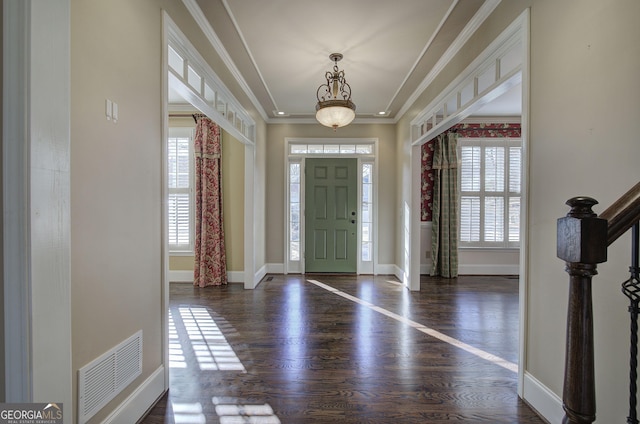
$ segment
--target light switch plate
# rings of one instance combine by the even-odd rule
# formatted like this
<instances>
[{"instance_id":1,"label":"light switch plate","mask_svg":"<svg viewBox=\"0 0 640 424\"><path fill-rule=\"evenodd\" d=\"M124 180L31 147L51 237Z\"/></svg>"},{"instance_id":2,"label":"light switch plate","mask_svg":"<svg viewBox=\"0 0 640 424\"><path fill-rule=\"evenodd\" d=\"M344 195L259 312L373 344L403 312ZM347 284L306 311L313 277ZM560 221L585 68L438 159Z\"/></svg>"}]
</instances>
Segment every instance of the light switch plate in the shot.
<instances>
[{"instance_id":1,"label":"light switch plate","mask_svg":"<svg viewBox=\"0 0 640 424\"><path fill-rule=\"evenodd\" d=\"M105 104L105 112L106 118L107 120L111 120L112 116L112 101L108 99L106 99Z\"/></svg>"},{"instance_id":2,"label":"light switch plate","mask_svg":"<svg viewBox=\"0 0 640 424\"><path fill-rule=\"evenodd\" d=\"M116 123L118 119L118 104L115 102L113 102L112 105L112 118L114 123Z\"/></svg>"}]
</instances>

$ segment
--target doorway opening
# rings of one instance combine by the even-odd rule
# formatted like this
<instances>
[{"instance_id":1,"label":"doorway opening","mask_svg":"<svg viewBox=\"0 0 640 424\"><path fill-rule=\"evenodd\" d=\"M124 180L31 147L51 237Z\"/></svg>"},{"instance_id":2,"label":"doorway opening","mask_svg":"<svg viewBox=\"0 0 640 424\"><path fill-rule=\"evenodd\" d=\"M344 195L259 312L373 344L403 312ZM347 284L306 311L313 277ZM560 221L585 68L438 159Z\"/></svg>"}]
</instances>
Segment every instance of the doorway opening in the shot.
<instances>
[{"instance_id":1,"label":"doorway opening","mask_svg":"<svg viewBox=\"0 0 640 424\"><path fill-rule=\"evenodd\" d=\"M412 290L420 290L420 260L421 254L420 225L420 212L421 208L420 193L421 168L419 159L422 145L474 114L515 87L520 87L521 153L522 168L520 173L521 193L519 220L519 267L519 363L523 365L526 339L525 317L527 278L527 244L526 240L527 216L527 190L529 74L529 13L528 8L517 18L441 93L411 122L411 191L405 199L404 204L410 215L410 219L405 219L405 234L410 238L404 240L408 252L404 270L405 275L403 281ZM518 394L522 397L525 377L523 367L520 367L518 377Z\"/></svg>"},{"instance_id":2,"label":"doorway opening","mask_svg":"<svg viewBox=\"0 0 640 424\"><path fill-rule=\"evenodd\" d=\"M285 200L285 251L284 273L304 273L306 269L305 258L306 230L305 210L306 206L305 173L306 158L347 159L356 159L357 169L357 185L355 193L355 215L353 215L356 241L356 274L375 274L377 262L376 227L377 217L377 169L375 165L378 149L378 138L367 138L363 139L286 139Z\"/></svg>"},{"instance_id":3,"label":"doorway opening","mask_svg":"<svg viewBox=\"0 0 640 424\"><path fill-rule=\"evenodd\" d=\"M219 125L222 130L229 134L240 150L238 162L243 164L235 168L242 168L242 187L236 191L241 191L243 203L240 226L243 231L243 237L238 237L241 247L244 270L235 272L230 281L244 283L244 288L249 289L255 288L263 275L255 269L254 253L256 249L255 214L254 172L256 168L255 145L256 134L254 121L215 73L166 12L163 12L163 52L162 70L163 74L162 111L164 122L162 135L163 149L162 159L163 179L162 183L163 203L162 209L163 281L162 315L164 336L163 345L164 364L170 364L169 352L170 348L169 340L170 318L169 314L170 248L171 235L169 229L170 205L174 207L174 218L178 218L179 201L171 202L169 190L169 159L171 155L170 149L169 118L170 113L182 115L182 119L193 120L191 115L196 113L205 115ZM179 160L178 136L173 154L175 161ZM169 365L165 369L165 388L169 387ZM190 226L185 224L182 236L190 236ZM175 241L179 242L179 234L175 233Z\"/></svg>"}]
</instances>

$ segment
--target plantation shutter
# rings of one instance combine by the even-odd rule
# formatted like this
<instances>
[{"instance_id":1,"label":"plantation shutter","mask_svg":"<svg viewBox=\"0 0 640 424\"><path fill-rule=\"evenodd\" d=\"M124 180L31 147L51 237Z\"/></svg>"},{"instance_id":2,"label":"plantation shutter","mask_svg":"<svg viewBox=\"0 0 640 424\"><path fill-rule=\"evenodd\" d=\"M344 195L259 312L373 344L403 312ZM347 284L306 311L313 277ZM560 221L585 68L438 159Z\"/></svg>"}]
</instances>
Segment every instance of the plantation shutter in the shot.
<instances>
[{"instance_id":1,"label":"plantation shutter","mask_svg":"<svg viewBox=\"0 0 640 424\"><path fill-rule=\"evenodd\" d=\"M460 178L461 184L460 223L460 241L467 242L480 242L480 198L479 194L481 185L481 150L480 146L462 146L460 157L461 164L460 168L461 176ZM475 191L477 194L473 195Z\"/></svg>"},{"instance_id":2,"label":"plantation shutter","mask_svg":"<svg viewBox=\"0 0 640 424\"><path fill-rule=\"evenodd\" d=\"M520 238L520 210L521 188L522 158L522 147L509 147L509 206L508 239L509 243L519 244Z\"/></svg>"},{"instance_id":3,"label":"plantation shutter","mask_svg":"<svg viewBox=\"0 0 640 424\"><path fill-rule=\"evenodd\" d=\"M467 138L460 140L459 154L460 166L460 238L461 246L486 247L519 247L522 150L519 139L491 139Z\"/></svg>"},{"instance_id":4,"label":"plantation shutter","mask_svg":"<svg viewBox=\"0 0 640 424\"><path fill-rule=\"evenodd\" d=\"M168 143L168 225L169 250L174 251L193 251L192 225L192 209L193 200L192 196L193 164L192 129L177 129L171 128Z\"/></svg>"}]
</instances>

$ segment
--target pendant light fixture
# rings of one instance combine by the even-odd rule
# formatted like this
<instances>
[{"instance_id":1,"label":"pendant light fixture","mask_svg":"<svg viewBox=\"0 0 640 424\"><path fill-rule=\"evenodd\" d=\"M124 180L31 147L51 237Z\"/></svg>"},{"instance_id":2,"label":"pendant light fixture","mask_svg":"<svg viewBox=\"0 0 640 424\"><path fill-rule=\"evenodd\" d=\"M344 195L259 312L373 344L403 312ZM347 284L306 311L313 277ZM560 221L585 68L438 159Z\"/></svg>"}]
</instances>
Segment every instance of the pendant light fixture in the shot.
<instances>
[{"instance_id":1,"label":"pendant light fixture","mask_svg":"<svg viewBox=\"0 0 640 424\"><path fill-rule=\"evenodd\" d=\"M327 71L325 75L326 83L319 86L317 92L316 118L318 122L325 126L330 127L334 129L345 126L352 122L355 117L355 112L356 106L351 100L351 89L345 78L344 70L339 70L337 64L344 56L339 53L333 53L329 57L334 63L333 72Z\"/></svg>"}]
</instances>

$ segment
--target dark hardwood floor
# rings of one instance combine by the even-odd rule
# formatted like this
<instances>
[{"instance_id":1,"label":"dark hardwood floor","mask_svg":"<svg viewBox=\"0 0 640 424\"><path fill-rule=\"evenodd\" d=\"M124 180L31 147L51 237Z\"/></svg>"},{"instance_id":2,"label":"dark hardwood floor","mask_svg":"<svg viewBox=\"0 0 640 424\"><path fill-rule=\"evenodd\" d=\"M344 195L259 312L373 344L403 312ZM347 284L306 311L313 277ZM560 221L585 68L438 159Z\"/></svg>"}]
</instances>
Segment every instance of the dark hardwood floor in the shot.
<instances>
[{"instance_id":1,"label":"dark hardwood floor","mask_svg":"<svg viewBox=\"0 0 640 424\"><path fill-rule=\"evenodd\" d=\"M171 284L170 303L172 326L170 330L171 368L170 390L141 422L146 424L163 423L399 423L481 422L486 423L544 423L517 395L518 325L518 280L504 277L460 277L452 280L423 277L420 292L410 292L389 276L270 275L254 290L244 290L240 284L200 289L187 284Z\"/></svg>"}]
</instances>

